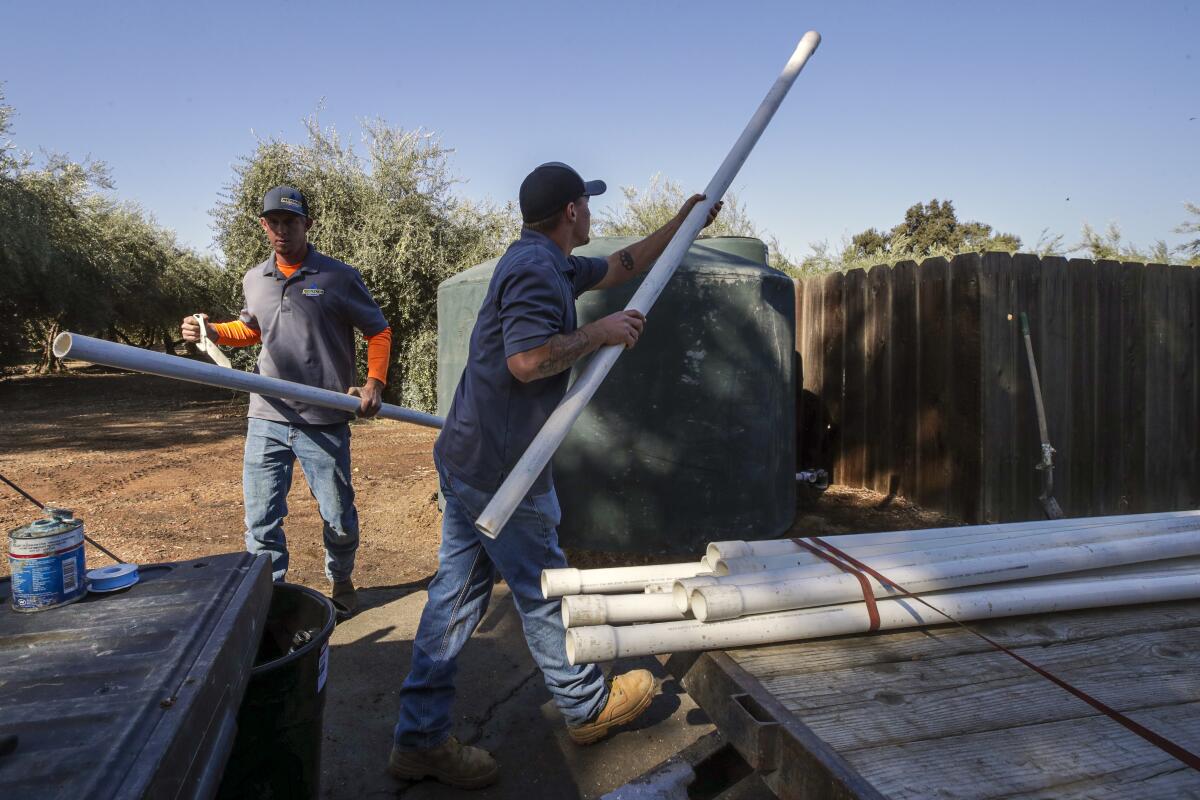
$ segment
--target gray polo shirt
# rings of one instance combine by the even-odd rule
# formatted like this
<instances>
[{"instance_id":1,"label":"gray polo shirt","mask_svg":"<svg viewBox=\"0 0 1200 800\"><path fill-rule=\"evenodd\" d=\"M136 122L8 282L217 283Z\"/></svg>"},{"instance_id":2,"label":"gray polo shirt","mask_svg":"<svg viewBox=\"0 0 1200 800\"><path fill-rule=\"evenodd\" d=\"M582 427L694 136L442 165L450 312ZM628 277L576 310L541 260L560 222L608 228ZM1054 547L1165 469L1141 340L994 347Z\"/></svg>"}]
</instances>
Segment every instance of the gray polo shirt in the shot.
<instances>
[{"instance_id":1,"label":"gray polo shirt","mask_svg":"<svg viewBox=\"0 0 1200 800\"><path fill-rule=\"evenodd\" d=\"M600 281L607 273L606 259L565 255L548 237L524 228L520 239L511 245L496 266L470 338L469 355L441 433L435 445L435 457L441 466L480 491L493 492L500 485L562 398L568 386L570 371L522 384L508 370L507 357L539 347L556 334L573 332L577 326L575 299ZM530 489L535 496L553 488L551 468L548 464Z\"/></svg>"},{"instance_id":2,"label":"gray polo shirt","mask_svg":"<svg viewBox=\"0 0 1200 800\"><path fill-rule=\"evenodd\" d=\"M354 328L369 337L382 331L389 326L356 269L318 252L310 245L303 264L287 280L277 268L275 255L248 271L242 280L246 305L240 316L243 322L261 334L262 346L255 373L343 393L357 384L354 345ZM251 394L248 417L298 424L332 424L348 422L354 415L348 412Z\"/></svg>"}]
</instances>

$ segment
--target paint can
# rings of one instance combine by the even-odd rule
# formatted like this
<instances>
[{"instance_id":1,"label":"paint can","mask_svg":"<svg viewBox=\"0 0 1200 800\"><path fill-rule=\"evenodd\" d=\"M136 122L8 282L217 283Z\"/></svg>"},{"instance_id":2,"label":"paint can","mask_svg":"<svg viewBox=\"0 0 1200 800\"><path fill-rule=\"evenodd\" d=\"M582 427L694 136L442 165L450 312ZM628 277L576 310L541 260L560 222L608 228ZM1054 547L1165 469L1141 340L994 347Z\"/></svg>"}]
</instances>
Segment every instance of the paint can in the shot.
<instances>
[{"instance_id":1,"label":"paint can","mask_svg":"<svg viewBox=\"0 0 1200 800\"><path fill-rule=\"evenodd\" d=\"M47 506L46 517L10 531L8 537L8 556L11 578L11 605L17 612L33 612L58 607L78 600L86 594L83 521L75 518L69 509Z\"/></svg>"}]
</instances>

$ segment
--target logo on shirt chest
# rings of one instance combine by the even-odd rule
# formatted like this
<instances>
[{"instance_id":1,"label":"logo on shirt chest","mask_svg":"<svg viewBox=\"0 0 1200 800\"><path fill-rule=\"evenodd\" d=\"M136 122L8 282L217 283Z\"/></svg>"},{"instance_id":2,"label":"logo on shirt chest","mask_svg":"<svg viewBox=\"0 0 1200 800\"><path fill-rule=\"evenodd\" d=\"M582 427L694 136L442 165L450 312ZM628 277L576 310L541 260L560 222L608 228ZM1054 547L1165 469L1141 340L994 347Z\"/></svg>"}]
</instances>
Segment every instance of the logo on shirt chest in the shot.
<instances>
[{"instance_id":1,"label":"logo on shirt chest","mask_svg":"<svg viewBox=\"0 0 1200 800\"><path fill-rule=\"evenodd\" d=\"M302 294L307 297L320 297L325 293L325 289L318 288L315 282L308 287L302 288Z\"/></svg>"}]
</instances>

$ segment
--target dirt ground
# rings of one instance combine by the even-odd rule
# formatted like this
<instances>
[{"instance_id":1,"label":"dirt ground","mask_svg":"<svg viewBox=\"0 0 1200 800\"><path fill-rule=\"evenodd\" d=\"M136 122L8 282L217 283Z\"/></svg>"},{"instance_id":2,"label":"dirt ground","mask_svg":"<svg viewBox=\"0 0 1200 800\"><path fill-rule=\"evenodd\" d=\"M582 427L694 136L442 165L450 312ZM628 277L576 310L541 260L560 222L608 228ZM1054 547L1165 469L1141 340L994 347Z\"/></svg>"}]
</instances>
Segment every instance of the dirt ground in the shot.
<instances>
[{"instance_id":1,"label":"dirt ground","mask_svg":"<svg viewBox=\"0 0 1200 800\"><path fill-rule=\"evenodd\" d=\"M89 534L124 560L141 564L191 559L242 548L241 460L245 425L245 398L225 391L163 379L88 368L50 377L0 377L0 471L37 498L75 508ZM386 420L355 422L352 447L362 539L355 576L364 608L355 618L338 626L330 641L330 686L324 714L322 800L386 797L439 800L460 794L431 781L399 785L383 771L399 701L399 682L411 663L411 643L425 600L424 586L435 571L440 521L431 451L436 432ZM524 800L531 797L601 798L714 730L712 723L654 658L631 659L608 665L613 671L650 668L661 682L661 691L638 724L591 748L570 745L558 713L525 646L514 604L502 584L487 615L463 652L454 727L461 739L490 749L503 766L501 783L479 793L480 800ZM796 535L939 526L954 522L877 494L834 486L823 495L802 496L793 530ZM319 514L297 469L287 526L292 557L289 579L325 591ZM0 484L0 528L7 530L39 516L31 504ZM584 567L680 559L568 550L569 562ZM91 568L110 562L90 545L86 557ZM537 767L530 767L528 753L538 753Z\"/></svg>"},{"instance_id":2,"label":"dirt ground","mask_svg":"<svg viewBox=\"0 0 1200 800\"><path fill-rule=\"evenodd\" d=\"M245 423L245 396L218 389L152 377L88 368L53 376L10 376L0 380L0 472L42 501L73 507L91 537L126 561L143 564L185 559L242 549L241 463ZM355 577L361 587L391 586L421 580L435 572L440 520L436 501L437 481L430 454L436 431L389 421L357 421L353 427L354 478L362 532ZM886 504L877 493L834 486L823 495L802 498L793 530L797 535L942 526L954 521L914 507L900 498ZM291 555L290 580L324 590L321 521L298 468L289 500L288 536ZM0 484L0 528L6 531L37 518L36 508ZM571 564L581 566L676 560L624 554L570 551ZM88 545L88 566L109 564L107 557Z\"/></svg>"}]
</instances>

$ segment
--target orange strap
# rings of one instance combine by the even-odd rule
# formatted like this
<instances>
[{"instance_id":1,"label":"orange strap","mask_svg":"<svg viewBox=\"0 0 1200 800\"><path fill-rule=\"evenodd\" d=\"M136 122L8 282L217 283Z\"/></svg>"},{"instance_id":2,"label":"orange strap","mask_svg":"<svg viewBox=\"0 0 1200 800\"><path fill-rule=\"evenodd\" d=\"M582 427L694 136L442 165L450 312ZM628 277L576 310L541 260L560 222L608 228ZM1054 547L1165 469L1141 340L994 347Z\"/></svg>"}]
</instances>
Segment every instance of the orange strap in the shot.
<instances>
[{"instance_id":1,"label":"orange strap","mask_svg":"<svg viewBox=\"0 0 1200 800\"><path fill-rule=\"evenodd\" d=\"M1117 710L1077 688L990 638L957 620L873 569L819 538L814 536L811 540L854 567L870 575L884 585L893 587L908 597L918 602L987 643L995 649L1011 657L1017 661L1107 716L1124 727L1193 769L1200 772L1200 754L1190 751L1173 741L1143 726Z\"/></svg>"},{"instance_id":2,"label":"orange strap","mask_svg":"<svg viewBox=\"0 0 1200 800\"><path fill-rule=\"evenodd\" d=\"M817 548L800 538L792 538L793 542L812 553L857 578L862 590L870 624L869 631L873 632L879 630L880 620L875 597L866 576L861 571ZM819 542L820 540L813 537L813 541Z\"/></svg>"}]
</instances>

